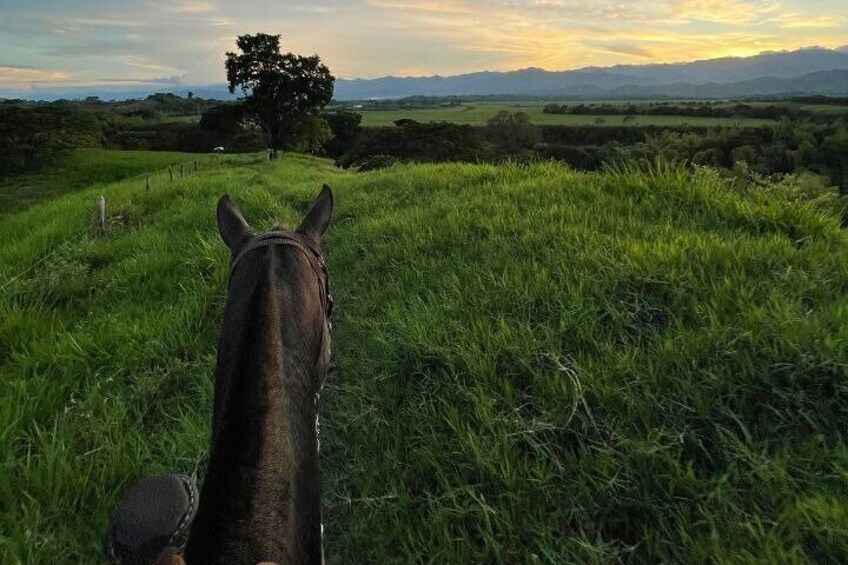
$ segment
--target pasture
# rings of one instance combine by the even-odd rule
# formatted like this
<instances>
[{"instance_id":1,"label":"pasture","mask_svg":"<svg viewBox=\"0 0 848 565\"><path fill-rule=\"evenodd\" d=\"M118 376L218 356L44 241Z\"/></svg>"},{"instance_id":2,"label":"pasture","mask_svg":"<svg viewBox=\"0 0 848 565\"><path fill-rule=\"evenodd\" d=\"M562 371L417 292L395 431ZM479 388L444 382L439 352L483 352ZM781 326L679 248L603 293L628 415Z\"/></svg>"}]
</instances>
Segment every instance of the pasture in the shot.
<instances>
[{"instance_id":1,"label":"pasture","mask_svg":"<svg viewBox=\"0 0 848 565\"><path fill-rule=\"evenodd\" d=\"M195 160L204 156L183 153L140 151L111 151L100 149L77 149L71 153L59 167L8 179L0 179L0 215L25 208L36 203L95 184L107 184L132 176Z\"/></svg>"},{"instance_id":2,"label":"pasture","mask_svg":"<svg viewBox=\"0 0 848 565\"><path fill-rule=\"evenodd\" d=\"M62 195L0 218L0 563L96 563L106 515L121 491L141 476L162 471L197 475L204 465L209 434L216 335L228 274L228 254L215 229L215 202L227 191L257 229L296 221L325 181L335 189L337 211L324 243L335 299L334 369L322 397L321 434L327 563L628 562L804 563L848 561L848 262L848 241L837 220L774 194L741 194L706 168L695 174L669 166L581 174L559 165L407 165L361 174L338 170L325 160L291 154L272 164L258 155L235 156L169 185L164 169L153 175L149 193L138 176ZM92 222L95 198L105 195L110 219L108 236L97 238Z\"/></svg>"},{"instance_id":3,"label":"pasture","mask_svg":"<svg viewBox=\"0 0 848 565\"><path fill-rule=\"evenodd\" d=\"M692 126L709 127L738 125L744 127L766 126L773 124L773 120L757 119L713 118L681 116L667 116L639 115L625 122L625 116L617 115L596 116L592 115L546 114L542 112L544 105L551 102L467 102L459 105L434 108L402 109L372 109L360 108L352 110L362 114L362 125L367 127L382 126L392 126L397 119L410 119L422 122L447 122L481 126L502 110L527 113L532 123L539 125L591 126Z\"/></svg>"}]
</instances>

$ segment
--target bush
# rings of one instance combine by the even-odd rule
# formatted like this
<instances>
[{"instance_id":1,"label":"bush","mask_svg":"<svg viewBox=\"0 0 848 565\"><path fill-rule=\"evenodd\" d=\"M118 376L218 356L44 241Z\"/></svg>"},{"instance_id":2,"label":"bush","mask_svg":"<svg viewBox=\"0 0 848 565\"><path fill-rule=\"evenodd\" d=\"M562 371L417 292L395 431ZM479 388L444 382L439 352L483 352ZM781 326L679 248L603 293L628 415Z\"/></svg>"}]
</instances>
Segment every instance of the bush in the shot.
<instances>
[{"instance_id":1,"label":"bush","mask_svg":"<svg viewBox=\"0 0 848 565\"><path fill-rule=\"evenodd\" d=\"M564 145L541 145L538 149L539 156L544 159L553 159L564 162L577 169L584 170L598 170L601 166L603 162L599 154L597 147L593 146L579 147Z\"/></svg>"},{"instance_id":2,"label":"bush","mask_svg":"<svg viewBox=\"0 0 848 565\"><path fill-rule=\"evenodd\" d=\"M235 137L243 132L242 122L244 118L244 112L242 104L220 104L203 113L198 126L204 131L213 134L217 141L216 145L231 146L231 140Z\"/></svg>"},{"instance_id":3,"label":"bush","mask_svg":"<svg viewBox=\"0 0 848 565\"><path fill-rule=\"evenodd\" d=\"M321 153L324 145L329 141L332 136L331 130L327 122L320 116L306 115L297 120L296 122L284 136L282 148L289 151L303 152L307 152L315 154Z\"/></svg>"},{"instance_id":4,"label":"bush","mask_svg":"<svg viewBox=\"0 0 848 565\"><path fill-rule=\"evenodd\" d=\"M362 172L386 168L401 162L399 158L389 155L375 155L362 160L357 166L358 171Z\"/></svg>"},{"instance_id":5,"label":"bush","mask_svg":"<svg viewBox=\"0 0 848 565\"><path fill-rule=\"evenodd\" d=\"M357 165L367 158L378 155L393 156L405 161L428 162L446 162L486 160L491 157L491 152L481 134L481 130L472 126L447 123L418 123L400 127L362 128L352 144L336 161L339 166L348 167Z\"/></svg>"},{"instance_id":6,"label":"bush","mask_svg":"<svg viewBox=\"0 0 848 565\"><path fill-rule=\"evenodd\" d=\"M345 111L324 114L323 117L329 126L332 134L332 136L324 146L325 155L335 158L338 158L351 148L355 142L361 130L360 124L362 119L362 115L357 113Z\"/></svg>"},{"instance_id":7,"label":"bush","mask_svg":"<svg viewBox=\"0 0 848 565\"><path fill-rule=\"evenodd\" d=\"M502 110L489 120L485 129L487 139L496 147L499 156L523 157L535 147L541 139L538 128L530 122L529 115L523 112L512 113L506 110Z\"/></svg>"},{"instance_id":8,"label":"bush","mask_svg":"<svg viewBox=\"0 0 848 565\"><path fill-rule=\"evenodd\" d=\"M13 106L0 110L0 172L11 175L40 170L60 160L72 149L86 147L96 147L100 140L100 127L96 119L89 113L54 105L30 107Z\"/></svg>"}]
</instances>

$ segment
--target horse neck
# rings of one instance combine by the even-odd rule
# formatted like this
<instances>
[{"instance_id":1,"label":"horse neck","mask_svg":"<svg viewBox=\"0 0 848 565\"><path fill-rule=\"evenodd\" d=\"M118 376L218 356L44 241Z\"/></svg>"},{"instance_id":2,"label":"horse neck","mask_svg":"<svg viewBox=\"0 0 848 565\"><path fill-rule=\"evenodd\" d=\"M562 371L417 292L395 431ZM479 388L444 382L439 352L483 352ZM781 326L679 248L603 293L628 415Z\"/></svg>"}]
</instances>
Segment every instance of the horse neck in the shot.
<instances>
[{"instance_id":1,"label":"horse neck","mask_svg":"<svg viewBox=\"0 0 848 565\"><path fill-rule=\"evenodd\" d=\"M186 553L188 563L257 563L264 560L280 563L321 563L320 475L318 462L316 428L317 408L315 401L319 379L315 362L321 347L321 338L313 324L305 324L305 307L294 295L292 288L283 286L277 274L279 253L268 249L271 261L262 262L265 268L249 287L231 290L220 334L216 375L212 441L209 462L198 509Z\"/></svg>"}]
</instances>

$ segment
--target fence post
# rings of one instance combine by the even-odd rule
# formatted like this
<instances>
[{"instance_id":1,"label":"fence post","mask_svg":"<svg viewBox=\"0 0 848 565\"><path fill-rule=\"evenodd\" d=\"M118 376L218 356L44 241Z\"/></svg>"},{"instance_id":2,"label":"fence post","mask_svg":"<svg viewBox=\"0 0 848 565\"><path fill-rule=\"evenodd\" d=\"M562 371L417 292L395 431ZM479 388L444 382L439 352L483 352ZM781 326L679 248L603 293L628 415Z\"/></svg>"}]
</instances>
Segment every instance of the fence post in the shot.
<instances>
[{"instance_id":1,"label":"fence post","mask_svg":"<svg viewBox=\"0 0 848 565\"><path fill-rule=\"evenodd\" d=\"M147 193L150 189L150 178L148 174L146 177L145 188Z\"/></svg>"},{"instance_id":2,"label":"fence post","mask_svg":"<svg viewBox=\"0 0 848 565\"><path fill-rule=\"evenodd\" d=\"M172 166L169 165L168 168L169 178L169 180L172 184L174 176L173 173Z\"/></svg>"},{"instance_id":3,"label":"fence post","mask_svg":"<svg viewBox=\"0 0 848 565\"><path fill-rule=\"evenodd\" d=\"M105 197L101 195L98 199L98 227L101 235L105 235L106 231L106 212Z\"/></svg>"},{"instance_id":4,"label":"fence post","mask_svg":"<svg viewBox=\"0 0 848 565\"><path fill-rule=\"evenodd\" d=\"M180 165L180 178L183 178L184 176L184 168L182 162Z\"/></svg>"},{"instance_id":5,"label":"fence post","mask_svg":"<svg viewBox=\"0 0 848 565\"><path fill-rule=\"evenodd\" d=\"M198 170L198 163L196 159L194 162L194 171L197 172Z\"/></svg>"}]
</instances>

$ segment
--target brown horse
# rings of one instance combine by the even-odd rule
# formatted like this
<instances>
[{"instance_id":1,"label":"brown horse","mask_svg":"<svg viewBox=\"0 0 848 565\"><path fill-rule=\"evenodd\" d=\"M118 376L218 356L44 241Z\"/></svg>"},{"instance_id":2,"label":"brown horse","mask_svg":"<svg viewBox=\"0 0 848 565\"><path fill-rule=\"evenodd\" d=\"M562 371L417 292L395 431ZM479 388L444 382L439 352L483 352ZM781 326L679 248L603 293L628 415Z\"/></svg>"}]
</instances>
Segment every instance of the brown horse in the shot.
<instances>
[{"instance_id":1,"label":"brown horse","mask_svg":"<svg viewBox=\"0 0 848 565\"><path fill-rule=\"evenodd\" d=\"M185 550L185 561L190 565L225 563L254 565L261 562L317 564L322 562L319 453L317 431L318 395L329 365L330 347L329 316L332 303L319 242L330 222L333 205L332 191L325 184L296 231L276 230L256 236L228 196L221 197L217 210L217 226L222 238L232 252L228 294L219 336L209 463ZM193 487L174 476L165 476L171 487L169 495L160 487L125 496L110 520L106 549L112 559L125 563L169 562L171 537L190 522L195 510ZM148 549L143 557L137 550L143 541ZM180 488L186 495L173 496Z\"/></svg>"}]
</instances>

